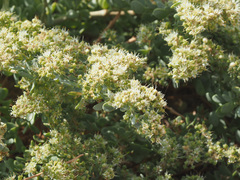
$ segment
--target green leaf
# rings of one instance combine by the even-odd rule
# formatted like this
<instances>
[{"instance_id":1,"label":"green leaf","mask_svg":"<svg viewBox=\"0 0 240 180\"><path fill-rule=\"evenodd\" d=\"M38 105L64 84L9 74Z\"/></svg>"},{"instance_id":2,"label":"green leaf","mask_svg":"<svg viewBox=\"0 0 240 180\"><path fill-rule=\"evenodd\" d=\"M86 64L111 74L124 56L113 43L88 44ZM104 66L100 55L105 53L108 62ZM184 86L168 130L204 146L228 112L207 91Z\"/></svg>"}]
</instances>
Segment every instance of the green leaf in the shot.
<instances>
[{"instance_id":1,"label":"green leaf","mask_svg":"<svg viewBox=\"0 0 240 180\"><path fill-rule=\"evenodd\" d=\"M9 108L9 106L12 101L10 100L1 100L0 98L0 102L3 107L5 107Z\"/></svg>"},{"instance_id":2,"label":"green leaf","mask_svg":"<svg viewBox=\"0 0 240 180\"><path fill-rule=\"evenodd\" d=\"M82 93L81 92L71 91L67 93L69 94L67 95L73 96L77 96L78 97L82 95Z\"/></svg>"},{"instance_id":3,"label":"green leaf","mask_svg":"<svg viewBox=\"0 0 240 180\"><path fill-rule=\"evenodd\" d=\"M237 109L236 107L235 114L238 116L236 117L240 117L240 105Z\"/></svg>"},{"instance_id":4,"label":"green leaf","mask_svg":"<svg viewBox=\"0 0 240 180\"><path fill-rule=\"evenodd\" d=\"M24 152L26 148L25 147L20 137L18 136L16 136L16 145L15 143L16 147L16 151L19 152Z\"/></svg>"},{"instance_id":5,"label":"green leaf","mask_svg":"<svg viewBox=\"0 0 240 180\"><path fill-rule=\"evenodd\" d=\"M34 135L33 138L36 142L41 143L45 142L44 141L44 140L39 138L38 136Z\"/></svg>"},{"instance_id":6,"label":"green leaf","mask_svg":"<svg viewBox=\"0 0 240 180\"><path fill-rule=\"evenodd\" d=\"M107 112L110 112L115 110L116 109L107 103L104 103L102 107L103 110Z\"/></svg>"},{"instance_id":7,"label":"green leaf","mask_svg":"<svg viewBox=\"0 0 240 180\"><path fill-rule=\"evenodd\" d=\"M174 3L171 7L172 9L176 7L181 4L181 2L178 2Z\"/></svg>"},{"instance_id":8,"label":"green leaf","mask_svg":"<svg viewBox=\"0 0 240 180\"><path fill-rule=\"evenodd\" d=\"M20 76L25 77L29 79L33 79L33 77L30 73L25 70L20 70L16 73Z\"/></svg>"},{"instance_id":9,"label":"green leaf","mask_svg":"<svg viewBox=\"0 0 240 180\"><path fill-rule=\"evenodd\" d=\"M168 11L167 13L166 9L162 8L156 8L153 12L152 14L157 18L159 19L163 19L168 16Z\"/></svg>"},{"instance_id":10,"label":"green leaf","mask_svg":"<svg viewBox=\"0 0 240 180\"><path fill-rule=\"evenodd\" d=\"M39 134L40 132L40 131L36 126L32 125L28 127L36 134Z\"/></svg>"},{"instance_id":11,"label":"green leaf","mask_svg":"<svg viewBox=\"0 0 240 180\"><path fill-rule=\"evenodd\" d=\"M29 113L31 114L27 114L26 118L30 123L32 126L35 122L35 119L36 113Z\"/></svg>"},{"instance_id":12,"label":"green leaf","mask_svg":"<svg viewBox=\"0 0 240 180\"><path fill-rule=\"evenodd\" d=\"M4 160L5 165L9 170L13 172L14 168L14 160L11 158L7 159L5 162Z\"/></svg>"},{"instance_id":13,"label":"green leaf","mask_svg":"<svg viewBox=\"0 0 240 180\"><path fill-rule=\"evenodd\" d=\"M162 1L156 0L155 1L156 3L158 8L164 8L165 7L164 3L160 2Z\"/></svg>"},{"instance_id":14,"label":"green leaf","mask_svg":"<svg viewBox=\"0 0 240 180\"><path fill-rule=\"evenodd\" d=\"M132 149L132 154L131 156L133 157L133 161L136 163L139 163L144 160L144 159L148 157L148 156L151 152L151 150L146 148L142 145L136 144L132 144L131 146L130 144L131 151Z\"/></svg>"},{"instance_id":15,"label":"green leaf","mask_svg":"<svg viewBox=\"0 0 240 180\"><path fill-rule=\"evenodd\" d=\"M112 127L106 127L102 129L101 132L105 139L106 139L111 142L111 143L116 144L118 140L117 139L115 135L114 128Z\"/></svg>"},{"instance_id":16,"label":"green leaf","mask_svg":"<svg viewBox=\"0 0 240 180\"><path fill-rule=\"evenodd\" d=\"M131 2L131 9L133 9L135 13L140 14L142 14L145 10L145 6L143 4L136 0L135 0Z\"/></svg>"},{"instance_id":17,"label":"green leaf","mask_svg":"<svg viewBox=\"0 0 240 180\"><path fill-rule=\"evenodd\" d=\"M75 109L83 109L85 106L85 102L86 101L82 100L75 106Z\"/></svg>"},{"instance_id":18,"label":"green leaf","mask_svg":"<svg viewBox=\"0 0 240 180\"><path fill-rule=\"evenodd\" d=\"M5 140L5 143L8 145L15 143L15 139L13 138L9 138L11 139Z\"/></svg>"},{"instance_id":19,"label":"green leaf","mask_svg":"<svg viewBox=\"0 0 240 180\"><path fill-rule=\"evenodd\" d=\"M134 125L136 124L136 116L134 114L131 118L131 124Z\"/></svg>"},{"instance_id":20,"label":"green leaf","mask_svg":"<svg viewBox=\"0 0 240 180\"><path fill-rule=\"evenodd\" d=\"M212 98L210 97L212 97L210 93L208 91L205 96L206 96L207 100L210 102L212 102Z\"/></svg>"},{"instance_id":21,"label":"green leaf","mask_svg":"<svg viewBox=\"0 0 240 180\"><path fill-rule=\"evenodd\" d=\"M127 1L125 0L111 0L110 2L112 6L113 6L120 9L127 8L125 7L129 5Z\"/></svg>"},{"instance_id":22,"label":"green leaf","mask_svg":"<svg viewBox=\"0 0 240 180\"><path fill-rule=\"evenodd\" d=\"M6 76L12 76L13 74L13 73L5 70L1 70L1 73Z\"/></svg>"},{"instance_id":23,"label":"green leaf","mask_svg":"<svg viewBox=\"0 0 240 180\"><path fill-rule=\"evenodd\" d=\"M4 11L8 11L9 9L9 0L3 0L2 5L2 9L0 10Z\"/></svg>"},{"instance_id":24,"label":"green leaf","mask_svg":"<svg viewBox=\"0 0 240 180\"><path fill-rule=\"evenodd\" d=\"M235 85L232 89L235 93L240 94L240 87L236 86Z\"/></svg>"},{"instance_id":25,"label":"green leaf","mask_svg":"<svg viewBox=\"0 0 240 180\"><path fill-rule=\"evenodd\" d=\"M151 49L139 49L138 52L144 55L146 55L150 53Z\"/></svg>"},{"instance_id":26,"label":"green leaf","mask_svg":"<svg viewBox=\"0 0 240 180\"><path fill-rule=\"evenodd\" d=\"M59 158L56 156L52 156L50 159L53 161L57 161Z\"/></svg>"},{"instance_id":27,"label":"green leaf","mask_svg":"<svg viewBox=\"0 0 240 180\"><path fill-rule=\"evenodd\" d=\"M104 109L102 108L104 103L105 102L101 102L93 106L93 109L96 111L100 111Z\"/></svg>"},{"instance_id":28,"label":"green leaf","mask_svg":"<svg viewBox=\"0 0 240 180\"><path fill-rule=\"evenodd\" d=\"M6 88L0 88L0 100L2 100L6 98L8 94L8 89Z\"/></svg>"},{"instance_id":29,"label":"green leaf","mask_svg":"<svg viewBox=\"0 0 240 180\"><path fill-rule=\"evenodd\" d=\"M89 19L89 11L86 9L81 10L79 11L79 15L81 18L81 19L85 20Z\"/></svg>"},{"instance_id":30,"label":"green leaf","mask_svg":"<svg viewBox=\"0 0 240 180\"><path fill-rule=\"evenodd\" d=\"M51 12L53 13L55 11L57 4L57 2L53 2L51 6Z\"/></svg>"},{"instance_id":31,"label":"green leaf","mask_svg":"<svg viewBox=\"0 0 240 180\"><path fill-rule=\"evenodd\" d=\"M101 7L101 8L106 9L108 9L109 5L108 0L98 0L98 2Z\"/></svg>"},{"instance_id":32,"label":"green leaf","mask_svg":"<svg viewBox=\"0 0 240 180\"><path fill-rule=\"evenodd\" d=\"M209 117L209 119L210 123L214 126L218 126L219 122L219 118L215 112L210 112Z\"/></svg>"},{"instance_id":33,"label":"green leaf","mask_svg":"<svg viewBox=\"0 0 240 180\"><path fill-rule=\"evenodd\" d=\"M236 133L236 139L240 144L240 130L237 130Z\"/></svg>"},{"instance_id":34,"label":"green leaf","mask_svg":"<svg viewBox=\"0 0 240 180\"><path fill-rule=\"evenodd\" d=\"M222 119L220 119L220 122L224 129L228 129L227 128L226 122Z\"/></svg>"},{"instance_id":35,"label":"green leaf","mask_svg":"<svg viewBox=\"0 0 240 180\"><path fill-rule=\"evenodd\" d=\"M1 107L0 108L0 112L7 115L8 113L9 115L9 106L3 106ZM2 103L1 101L0 103Z\"/></svg>"},{"instance_id":36,"label":"green leaf","mask_svg":"<svg viewBox=\"0 0 240 180\"><path fill-rule=\"evenodd\" d=\"M218 94L214 94L216 95L213 95L212 100L217 103L219 104L223 102L223 100Z\"/></svg>"},{"instance_id":37,"label":"green leaf","mask_svg":"<svg viewBox=\"0 0 240 180\"><path fill-rule=\"evenodd\" d=\"M199 95L203 96L205 93L205 89L203 84L201 80L196 80L195 85L196 91Z\"/></svg>"},{"instance_id":38,"label":"green leaf","mask_svg":"<svg viewBox=\"0 0 240 180\"><path fill-rule=\"evenodd\" d=\"M225 114L231 114L233 110L235 107L235 106L233 102L228 102L230 103L225 103L225 104L221 106L221 112Z\"/></svg>"},{"instance_id":39,"label":"green leaf","mask_svg":"<svg viewBox=\"0 0 240 180\"><path fill-rule=\"evenodd\" d=\"M231 176L233 174L231 172L226 165L222 164L223 165L220 165L219 169L221 173L221 175Z\"/></svg>"},{"instance_id":40,"label":"green leaf","mask_svg":"<svg viewBox=\"0 0 240 180\"><path fill-rule=\"evenodd\" d=\"M9 151L9 150L4 144L0 144L0 152L1 152L5 153Z\"/></svg>"},{"instance_id":41,"label":"green leaf","mask_svg":"<svg viewBox=\"0 0 240 180\"><path fill-rule=\"evenodd\" d=\"M144 13L143 12L141 16L142 20L143 23L148 23L149 21L153 21L157 19L152 15L153 14L149 12L145 12Z\"/></svg>"},{"instance_id":42,"label":"green leaf","mask_svg":"<svg viewBox=\"0 0 240 180\"><path fill-rule=\"evenodd\" d=\"M67 17L70 18L77 18L78 16L78 15L75 10L71 9L67 12Z\"/></svg>"},{"instance_id":43,"label":"green leaf","mask_svg":"<svg viewBox=\"0 0 240 180\"><path fill-rule=\"evenodd\" d=\"M230 102L232 99L230 95L231 95L231 92L225 92L222 94L222 98L227 102Z\"/></svg>"},{"instance_id":44,"label":"green leaf","mask_svg":"<svg viewBox=\"0 0 240 180\"><path fill-rule=\"evenodd\" d=\"M187 125L191 124L190 123L190 119L188 115L185 117L186 126Z\"/></svg>"},{"instance_id":45,"label":"green leaf","mask_svg":"<svg viewBox=\"0 0 240 180\"><path fill-rule=\"evenodd\" d=\"M25 164L24 160L15 160L14 163L14 170L17 171L22 171L25 166L24 164Z\"/></svg>"},{"instance_id":46,"label":"green leaf","mask_svg":"<svg viewBox=\"0 0 240 180\"><path fill-rule=\"evenodd\" d=\"M126 112L128 110L128 106L124 106L120 108L121 113L122 112Z\"/></svg>"},{"instance_id":47,"label":"green leaf","mask_svg":"<svg viewBox=\"0 0 240 180\"><path fill-rule=\"evenodd\" d=\"M15 136L13 135L17 134L19 127L17 126L15 127L9 128L9 130L7 132L10 134L8 135Z\"/></svg>"}]
</instances>

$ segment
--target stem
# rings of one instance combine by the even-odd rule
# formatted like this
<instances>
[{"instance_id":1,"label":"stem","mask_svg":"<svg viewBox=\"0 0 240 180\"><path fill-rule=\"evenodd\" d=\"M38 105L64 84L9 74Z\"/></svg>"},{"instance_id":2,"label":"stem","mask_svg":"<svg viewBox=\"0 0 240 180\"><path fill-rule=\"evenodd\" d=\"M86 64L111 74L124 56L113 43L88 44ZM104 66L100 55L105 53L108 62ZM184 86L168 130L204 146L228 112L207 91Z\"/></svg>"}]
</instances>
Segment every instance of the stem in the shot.
<instances>
[{"instance_id":1,"label":"stem","mask_svg":"<svg viewBox=\"0 0 240 180\"><path fill-rule=\"evenodd\" d=\"M179 113L171 107L167 106L164 107L172 113L172 114L182 117L183 120L185 120L185 117L181 114Z\"/></svg>"},{"instance_id":2,"label":"stem","mask_svg":"<svg viewBox=\"0 0 240 180\"><path fill-rule=\"evenodd\" d=\"M103 33L105 32L112 27L120 16L121 15L119 11L118 13L114 18L114 19L110 21L108 25L103 31L95 42L95 44L100 42L102 38Z\"/></svg>"},{"instance_id":3,"label":"stem","mask_svg":"<svg viewBox=\"0 0 240 180\"><path fill-rule=\"evenodd\" d=\"M76 157L66 162L67 164L71 163L75 161L79 158L85 155L83 154L81 154Z\"/></svg>"},{"instance_id":4,"label":"stem","mask_svg":"<svg viewBox=\"0 0 240 180\"><path fill-rule=\"evenodd\" d=\"M24 179L24 180L28 180L33 178L36 177L37 177L43 174L43 172L42 172L40 173L39 173L30 177Z\"/></svg>"},{"instance_id":5,"label":"stem","mask_svg":"<svg viewBox=\"0 0 240 180\"><path fill-rule=\"evenodd\" d=\"M112 11L110 12L106 9L102 9L104 10L94 11L90 12L90 16L93 17L99 17L109 15L115 16L118 15L119 11ZM133 10L129 10L128 9L127 14L134 15L135 15L134 11ZM125 15L125 12L124 11L120 11L120 15Z\"/></svg>"}]
</instances>

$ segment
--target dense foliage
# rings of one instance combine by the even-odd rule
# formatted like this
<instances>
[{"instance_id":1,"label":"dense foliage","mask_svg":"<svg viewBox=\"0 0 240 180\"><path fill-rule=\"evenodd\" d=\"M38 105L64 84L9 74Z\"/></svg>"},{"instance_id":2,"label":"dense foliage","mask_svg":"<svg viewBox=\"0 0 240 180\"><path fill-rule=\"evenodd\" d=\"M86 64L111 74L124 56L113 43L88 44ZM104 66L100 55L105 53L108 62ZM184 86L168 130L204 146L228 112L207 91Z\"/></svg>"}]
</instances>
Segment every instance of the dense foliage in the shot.
<instances>
[{"instance_id":1,"label":"dense foliage","mask_svg":"<svg viewBox=\"0 0 240 180\"><path fill-rule=\"evenodd\" d=\"M4 11L0 11L0 60L1 82L3 86L0 90L0 115L1 119L0 130L0 177L8 179L22 179L36 175L34 179L236 179L240 178L240 101L239 71L240 3L234 0L197 0L169 1L131 0L67 1L32 1L28 0L14 1L4 0L1 5ZM20 90L17 98L8 92L15 88L6 86L6 81L14 81ZM98 13L104 8L104 18ZM34 11L31 7L35 7L39 11Z\"/></svg>"}]
</instances>

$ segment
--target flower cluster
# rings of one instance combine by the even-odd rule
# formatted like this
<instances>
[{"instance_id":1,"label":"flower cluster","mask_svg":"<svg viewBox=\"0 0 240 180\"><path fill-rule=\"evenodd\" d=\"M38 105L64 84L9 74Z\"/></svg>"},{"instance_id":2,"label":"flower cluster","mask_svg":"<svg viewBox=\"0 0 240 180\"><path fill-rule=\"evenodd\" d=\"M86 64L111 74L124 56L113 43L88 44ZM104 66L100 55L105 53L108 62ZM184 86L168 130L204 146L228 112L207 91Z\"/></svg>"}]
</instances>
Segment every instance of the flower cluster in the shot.
<instances>
[{"instance_id":1,"label":"flower cluster","mask_svg":"<svg viewBox=\"0 0 240 180\"><path fill-rule=\"evenodd\" d=\"M185 27L186 32L194 36L206 30L215 32L216 31L217 31L219 26L229 26L229 22L232 26L239 27L239 23L240 23L239 19L240 7L239 3L237 1L221 0L210 0L206 1L192 0L191 1L187 0L183 0L180 4L176 9L177 10L177 14L183 22L183 26Z\"/></svg>"},{"instance_id":2,"label":"flower cluster","mask_svg":"<svg viewBox=\"0 0 240 180\"><path fill-rule=\"evenodd\" d=\"M37 36L35 35L38 34L40 30L42 25L41 25L39 20L33 18L32 22L28 21L27 20L23 22L19 21L15 22L16 21L11 21L10 25L6 27L3 26L0 31L0 44L1 42L0 52L2 55L0 59L1 65L0 64L0 69L11 70L12 65L13 66L21 66L21 65L23 61L27 61L32 59L35 57L34 53L39 53L41 50L40 42L35 40L33 36ZM0 14L5 14L4 12L0 12ZM10 14L6 13L11 17Z\"/></svg>"},{"instance_id":3,"label":"flower cluster","mask_svg":"<svg viewBox=\"0 0 240 180\"><path fill-rule=\"evenodd\" d=\"M13 105L12 110L12 115L16 117L26 118L28 114L33 113L39 113L48 111L48 108L45 102L44 97L38 94L32 94L25 92L24 93L24 94L20 96L17 100L15 105Z\"/></svg>"},{"instance_id":4,"label":"flower cluster","mask_svg":"<svg viewBox=\"0 0 240 180\"><path fill-rule=\"evenodd\" d=\"M198 165L202 163L209 163L215 165L220 161L227 159L227 164L232 164L239 163L240 159L239 160L240 149L235 146L229 146L220 142L215 140L212 133L207 128L204 124L196 124L193 128L185 129L186 133L180 135L176 133L173 137L173 132L169 131L166 132L166 135L163 136L158 145L157 143L158 148L157 152L161 155L161 159L159 162L159 167L164 170L171 169L175 171L179 171L175 168L181 166L185 169L194 169ZM174 128L178 127L180 131L184 129L182 125L182 121L179 125L179 120L175 119L171 127L177 126ZM182 161L176 162L176 159L182 159Z\"/></svg>"},{"instance_id":5,"label":"flower cluster","mask_svg":"<svg viewBox=\"0 0 240 180\"><path fill-rule=\"evenodd\" d=\"M172 68L171 74L173 79L177 82L181 79L185 80L186 81L190 78L196 78L197 75L202 72L206 70L209 64L208 59L209 61L208 49L210 49L210 47L207 43L210 41L207 39L201 40L201 38L199 37L195 39L190 42L182 36L177 33L176 31L172 31L166 30L164 28L164 23L163 23L160 29L160 33L164 34L166 36L165 39L171 48L173 54L168 65L168 66Z\"/></svg>"},{"instance_id":6,"label":"flower cluster","mask_svg":"<svg viewBox=\"0 0 240 180\"><path fill-rule=\"evenodd\" d=\"M164 135L166 136L162 137L158 145L157 152L157 153L161 155L161 159L158 162L160 170L161 169L164 171L170 168L175 171L178 170L175 168L179 167L179 162L176 162L176 159L179 159L181 156L181 145L178 141L177 137L171 137L168 135Z\"/></svg>"},{"instance_id":7,"label":"flower cluster","mask_svg":"<svg viewBox=\"0 0 240 180\"><path fill-rule=\"evenodd\" d=\"M54 29L48 30L43 26L39 20L35 18L31 21L17 21L11 13L4 12L0 12L0 16L2 19L3 26L0 30L0 55L0 70L8 71L14 74L18 74L22 77L18 84L24 91L23 95L20 96L13 108L12 114L17 117L26 118L27 114L32 113L44 113L48 112L54 114L61 114L60 109L56 110L56 104L64 100L60 97L68 90L63 91L63 84L71 85L71 82L79 79L77 77L84 73L86 68L84 62L89 51L89 47L86 43L77 41L79 40L70 36L67 31L59 29ZM68 80L69 76L71 76L72 81Z\"/></svg>"},{"instance_id":8,"label":"flower cluster","mask_svg":"<svg viewBox=\"0 0 240 180\"><path fill-rule=\"evenodd\" d=\"M35 62L35 65L32 70L36 71L40 77L49 77L53 79L56 77L56 74L60 75L64 75L68 72L72 72L76 69L81 69L81 61L85 61L82 55L86 53L87 46L83 43L79 43L77 39L69 36L68 32L60 29L53 29L49 30L45 29L39 20L35 18L32 22L28 21L24 21L12 22L10 27L3 27L0 31L0 41L1 45L0 52L2 55L0 60L1 64L0 69L7 69L11 70L16 73L20 70L17 67L18 66L22 67L26 66L23 62Z\"/></svg>"},{"instance_id":9,"label":"flower cluster","mask_svg":"<svg viewBox=\"0 0 240 180\"><path fill-rule=\"evenodd\" d=\"M22 175L17 177L30 176L41 172L44 179L98 179L112 179L116 177L128 179L170 179L184 173L183 178L187 179L202 178L198 175L187 176L191 173L210 164L214 165L221 163L228 165L235 171L240 167L240 148L235 143L234 121L227 125L233 129L218 133L219 121L229 120L234 112L236 119L240 117L236 93L231 94L231 88L237 90L237 81L224 83L223 93L220 85L214 89L214 85L222 80L227 81L232 78L226 73L220 74L219 66L225 71L227 67L231 76L236 76L239 80L239 62L238 51L225 46L213 36L217 34L219 29L228 35L232 33L234 37L229 42L235 44L239 43L239 18L238 11L239 5L237 1L215 0L185 0L177 6L175 18L164 18L170 21L182 21L182 25L175 23L171 24L162 22L160 27L159 34L155 33L155 24L149 26L141 25L137 39L137 44L154 54L155 44L150 40L163 42L162 36L171 48L172 53L157 54L160 66L152 68L147 65L146 59L119 48L110 49L106 46L98 45L91 46L72 37L65 30L55 29L46 29L37 18L30 21L16 21L14 16L6 12L0 12L0 70L6 71L16 75L19 79L18 86L23 89L23 93L12 107L12 116L26 118L33 114L40 114L38 118L48 123L50 132L44 133L40 143L32 142L24 157L26 163ZM224 101L205 108L205 104L196 109L195 113L186 113L184 121L179 117L172 120L163 117L166 104L163 94L157 89L149 86L139 80L142 73L145 69L145 79L154 83L156 78L163 83L170 77L177 82L196 77L209 68L198 80L203 83L197 84L202 94L206 94L210 103ZM7 155L8 150L1 140L6 130L6 125L0 124L0 160ZM229 133L233 139L220 137ZM216 117L210 116L209 111L216 113ZM156 65L157 59L153 61L149 58L150 62ZM203 82L209 82L210 86L204 86ZM236 141L240 137L237 130ZM115 38L114 32L111 37Z\"/></svg>"},{"instance_id":10,"label":"flower cluster","mask_svg":"<svg viewBox=\"0 0 240 180\"><path fill-rule=\"evenodd\" d=\"M179 17L182 22L183 29L189 34L183 37L181 33L176 30L169 29L169 25L166 23L162 23L160 29L160 33L164 35L166 40L168 44L171 48L173 54L168 65L173 70L169 73L177 83L182 78L185 82L190 78L195 78L202 72L207 70L207 66L211 65L215 66L216 62L227 61L228 56L223 50L223 48L206 36L202 35L207 32L215 33L219 30L234 37L234 43L239 42L239 14L240 8L239 4L235 1L228 1L224 0L212 1L213 0L205 1L200 1L196 0L188 1L181 1L181 3L176 7L177 14L176 12L175 18ZM234 62L230 65L234 66Z\"/></svg>"},{"instance_id":11,"label":"flower cluster","mask_svg":"<svg viewBox=\"0 0 240 180\"><path fill-rule=\"evenodd\" d=\"M60 125L58 130L52 130L49 135L50 137L48 141L41 145L32 144L29 150L27 156L31 158L27 163L24 171L28 174L34 174L39 172L43 172L44 180L45 178L56 179L73 179L80 175L83 179L87 179L95 175L101 177L105 179L111 179L115 176L114 169L121 161L123 157L119 151L115 148L110 147L107 142L100 135L96 135L92 138L84 139L80 138L78 133L74 134L69 131L69 127L66 121L63 121ZM77 159L72 162L67 162L82 154L84 155ZM41 164L41 169L37 168Z\"/></svg>"},{"instance_id":12,"label":"flower cluster","mask_svg":"<svg viewBox=\"0 0 240 180\"><path fill-rule=\"evenodd\" d=\"M237 79L240 79L240 72L239 74L240 70L240 61L239 56L233 55L235 54L231 54L228 56L229 64L228 71L232 77L237 77Z\"/></svg>"},{"instance_id":13,"label":"flower cluster","mask_svg":"<svg viewBox=\"0 0 240 180\"><path fill-rule=\"evenodd\" d=\"M142 86L138 80L130 80L129 88L116 93L112 96L111 105L116 108L120 108L126 111L123 117L125 120L129 121L133 124L141 127L138 127L138 133L143 134L149 138L154 142L157 142L156 137L160 138L163 133L165 132L164 128L161 124L162 114L164 111L163 107L167 105L163 98L163 94L155 89L151 87Z\"/></svg>"},{"instance_id":14,"label":"flower cluster","mask_svg":"<svg viewBox=\"0 0 240 180\"><path fill-rule=\"evenodd\" d=\"M24 77L19 81L20 88L25 90L22 96L19 97L12 109L12 114L16 117L26 118L28 114L33 113L37 114L41 113L50 115L50 119L56 119L61 116L61 104L69 101L68 92L76 89L80 91L82 101L104 100L106 102L110 102L115 108L123 108L136 109L135 114L141 114L136 121L143 122L141 133L144 133L156 143L155 137L164 132L164 128L160 123L166 102L163 99L163 95L155 89L150 87L142 86L139 81L133 80L135 72L146 63L146 59L138 57L136 54L130 53L122 49L109 49L105 46L97 45L89 46L83 42L79 42L74 38L70 37L66 31L58 29L46 30L36 18L31 21L24 21L12 22L11 27L0 30L0 42L4 45L0 47L0 52L6 52L1 58L2 65L1 68L7 69L13 73L19 74ZM124 116L126 120L129 112L131 115L133 111L127 111Z\"/></svg>"},{"instance_id":15,"label":"flower cluster","mask_svg":"<svg viewBox=\"0 0 240 180\"><path fill-rule=\"evenodd\" d=\"M167 84L167 80L169 77L169 68L165 67L167 66L161 66L161 65L154 68L148 67L145 72L144 75L144 79L148 80L146 81L151 81L153 85L153 82L156 82L162 85L166 85Z\"/></svg>"},{"instance_id":16,"label":"flower cluster","mask_svg":"<svg viewBox=\"0 0 240 180\"><path fill-rule=\"evenodd\" d=\"M156 30L156 26L155 24L145 25L142 24L141 26L140 24L139 31L136 38L137 38L137 44L138 44L142 47L146 46L150 46L151 44L151 42L154 38L155 34L154 34Z\"/></svg>"},{"instance_id":17,"label":"flower cluster","mask_svg":"<svg viewBox=\"0 0 240 180\"><path fill-rule=\"evenodd\" d=\"M8 152L9 150L6 146L2 141L2 139L7 129L7 128L6 124L5 124L0 121L0 161L2 161L4 157L8 155Z\"/></svg>"},{"instance_id":18,"label":"flower cluster","mask_svg":"<svg viewBox=\"0 0 240 180\"><path fill-rule=\"evenodd\" d=\"M118 90L120 86L125 86L132 73L138 70L138 68L142 67L146 60L135 55L127 52L121 49L109 49L105 46L95 45L91 48L91 54L88 58L89 65L91 66L88 71L84 77L84 82L79 83L82 84L84 97L85 99L89 98L94 99L103 99L103 92L107 93L107 90L113 91Z\"/></svg>"},{"instance_id":19,"label":"flower cluster","mask_svg":"<svg viewBox=\"0 0 240 180\"><path fill-rule=\"evenodd\" d=\"M124 107L125 106L129 107L127 106L135 107L137 110L145 112L152 108L156 108L159 112L163 112L163 106L167 105L166 104L166 103L163 99L163 94L158 91L152 87L150 87L142 86L138 80L130 80L130 85L129 89L123 90L121 92L117 92L113 97L114 101L113 101L112 105L118 108Z\"/></svg>"},{"instance_id":20,"label":"flower cluster","mask_svg":"<svg viewBox=\"0 0 240 180\"><path fill-rule=\"evenodd\" d=\"M2 12L4 13L0 13L0 26L3 27L10 27L10 26L12 22L12 21L16 21L18 19L11 14L13 13L7 12Z\"/></svg>"},{"instance_id":21,"label":"flower cluster","mask_svg":"<svg viewBox=\"0 0 240 180\"><path fill-rule=\"evenodd\" d=\"M190 78L195 78L202 72L207 70L207 67L211 64L215 64L216 61L220 62L225 60L225 56L224 52L221 47L216 45L212 40L205 37L201 35L196 35L193 39L189 39L185 38L181 35L175 30L166 29L166 24L163 22L160 28L160 32L165 36L165 40L171 48L172 52L172 56L170 57L170 61L168 65L172 70L170 74L177 83L182 78L185 82Z\"/></svg>"}]
</instances>

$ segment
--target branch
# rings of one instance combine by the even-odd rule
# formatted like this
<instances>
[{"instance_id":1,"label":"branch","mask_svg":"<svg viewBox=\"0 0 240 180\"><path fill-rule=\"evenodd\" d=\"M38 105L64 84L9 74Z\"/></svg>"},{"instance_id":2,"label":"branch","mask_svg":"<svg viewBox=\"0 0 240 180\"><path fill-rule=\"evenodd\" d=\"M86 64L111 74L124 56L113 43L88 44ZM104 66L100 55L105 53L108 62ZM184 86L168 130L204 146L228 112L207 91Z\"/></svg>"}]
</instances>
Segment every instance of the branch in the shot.
<instances>
[{"instance_id":1,"label":"branch","mask_svg":"<svg viewBox=\"0 0 240 180\"><path fill-rule=\"evenodd\" d=\"M24 179L24 180L28 180L33 178L36 177L37 177L43 174L43 172L37 174Z\"/></svg>"},{"instance_id":2,"label":"branch","mask_svg":"<svg viewBox=\"0 0 240 180\"><path fill-rule=\"evenodd\" d=\"M95 11L93 11L89 12L90 18L93 17L103 17L109 15L114 16L118 15L119 11L113 11L109 12L108 10L104 9L103 10ZM46 21L46 26L51 26L58 25L69 20L71 20L75 18L71 18L65 15L63 16L62 16L53 20L52 21L51 23L47 22ZM133 10L129 10L128 9L127 14L131 15L135 15L134 11ZM120 11L120 15L125 15L126 13L124 11Z\"/></svg>"},{"instance_id":3,"label":"branch","mask_svg":"<svg viewBox=\"0 0 240 180\"><path fill-rule=\"evenodd\" d=\"M95 42L95 43L99 43L101 41L103 33L105 32L112 27L120 16L121 15L119 11L118 13L114 18L114 19L110 21L108 25L103 31Z\"/></svg>"},{"instance_id":4,"label":"branch","mask_svg":"<svg viewBox=\"0 0 240 180\"><path fill-rule=\"evenodd\" d=\"M85 155L83 154L81 154L76 157L64 163L69 164L75 161L79 158ZM43 172L37 174L24 179L24 180L28 180L33 178L36 177L37 177L43 174Z\"/></svg>"},{"instance_id":5,"label":"branch","mask_svg":"<svg viewBox=\"0 0 240 180\"><path fill-rule=\"evenodd\" d=\"M111 15L113 16L118 15L119 11L113 11L109 12L107 9L102 9L104 10L94 11L93 11L89 13L90 15L90 17L97 17L102 16ZM135 15L134 11L133 10L129 10L128 9L127 14L134 15ZM125 15L125 12L124 11L120 11L120 15Z\"/></svg>"},{"instance_id":6,"label":"branch","mask_svg":"<svg viewBox=\"0 0 240 180\"><path fill-rule=\"evenodd\" d=\"M76 157L66 162L66 164L67 164L71 163L75 161L79 158L85 155L83 154L81 154Z\"/></svg>"},{"instance_id":7,"label":"branch","mask_svg":"<svg viewBox=\"0 0 240 180\"><path fill-rule=\"evenodd\" d=\"M131 37L131 38L127 40L127 43L132 43L136 41L138 39L134 36Z\"/></svg>"},{"instance_id":8,"label":"branch","mask_svg":"<svg viewBox=\"0 0 240 180\"><path fill-rule=\"evenodd\" d=\"M185 120L185 117L181 114L179 113L171 107L167 106L164 107L171 112L173 114L179 116L184 120Z\"/></svg>"}]
</instances>

